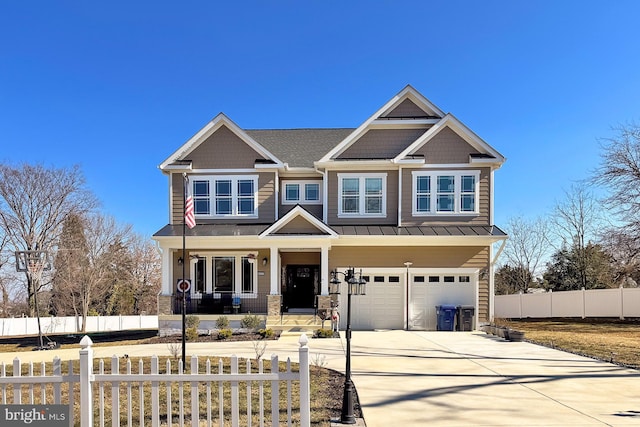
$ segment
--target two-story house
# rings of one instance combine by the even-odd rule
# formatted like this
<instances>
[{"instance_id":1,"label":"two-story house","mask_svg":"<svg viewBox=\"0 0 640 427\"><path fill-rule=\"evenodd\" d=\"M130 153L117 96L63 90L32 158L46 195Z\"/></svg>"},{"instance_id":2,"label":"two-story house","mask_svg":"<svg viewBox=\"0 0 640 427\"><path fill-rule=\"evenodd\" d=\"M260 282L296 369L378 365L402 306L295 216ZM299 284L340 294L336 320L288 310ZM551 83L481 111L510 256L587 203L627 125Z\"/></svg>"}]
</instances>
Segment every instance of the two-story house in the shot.
<instances>
[{"instance_id":1,"label":"two-story house","mask_svg":"<svg viewBox=\"0 0 640 427\"><path fill-rule=\"evenodd\" d=\"M275 315L304 311L328 305L331 271L354 267L368 282L366 295L352 298L352 325L354 329L436 329L436 305L445 304L475 306L476 325L491 319L493 308L493 280L494 244L506 241L506 234L493 224L494 173L506 159L454 116L444 112L409 85L356 128L242 130L224 114L218 115L158 166L168 178L169 223L154 235L162 250L163 274L159 314L180 313L183 292L176 290L184 272L191 285L185 293L190 313L247 312ZM186 228L186 256L183 251L184 174L188 177L186 192L193 197L196 222L194 229ZM340 307L346 307L345 291L340 296Z\"/></svg>"}]
</instances>

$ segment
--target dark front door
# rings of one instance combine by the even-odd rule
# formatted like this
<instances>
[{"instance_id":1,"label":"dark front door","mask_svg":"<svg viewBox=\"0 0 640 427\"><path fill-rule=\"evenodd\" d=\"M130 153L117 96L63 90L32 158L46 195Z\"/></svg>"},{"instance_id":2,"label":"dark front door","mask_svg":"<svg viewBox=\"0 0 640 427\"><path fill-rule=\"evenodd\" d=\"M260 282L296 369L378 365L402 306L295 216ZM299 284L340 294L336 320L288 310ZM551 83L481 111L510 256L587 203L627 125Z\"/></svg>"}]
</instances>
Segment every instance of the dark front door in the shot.
<instances>
[{"instance_id":1,"label":"dark front door","mask_svg":"<svg viewBox=\"0 0 640 427\"><path fill-rule=\"evenodd\" d=\"M287 279L286 290L284 301L285 309L298 308L313 308L314 306L319 270L319 266L315 265L289 265L286 269L286 275Z\"/></svg>"}]
</instances>

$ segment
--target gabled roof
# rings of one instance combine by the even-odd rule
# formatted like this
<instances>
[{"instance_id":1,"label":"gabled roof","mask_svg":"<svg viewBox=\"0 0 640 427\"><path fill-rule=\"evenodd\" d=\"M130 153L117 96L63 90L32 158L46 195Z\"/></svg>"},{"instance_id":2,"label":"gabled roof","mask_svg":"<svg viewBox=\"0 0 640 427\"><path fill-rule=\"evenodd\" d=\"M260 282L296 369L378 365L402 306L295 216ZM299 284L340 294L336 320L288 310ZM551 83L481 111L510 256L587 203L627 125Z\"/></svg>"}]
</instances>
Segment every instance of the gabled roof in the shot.
<instances>
[{"instance_id":1,"label":"gabled roof","mask_svg":"<svg viewBox=\"0 0 640 427\"><path fill-rule=\"evenodd\" d=\"M488 155L494 158L497 163L502 163L506 160L501 154L450 113L447 113L445 117L433 126L419 138L398 155L393 162L397 162L411 155L417 150L427 143L444 128L449 127L468 143L483 155Z\"/></svg>"},{"instance_id":2,"label":"gabled roof","mask_svg":"<svg viewBox=\"0 0 640 427\"><path fill-rule=\"evenodd\" d=\"M210 136L224 125L266 160L273 164L276 167L281 167L283 162L239 127L223 113L220 113L215 117L164 161L158 166L162 170L166 170L169 166L186 160L188 155Z\"/></svg>"},{"instance_id":3,"label":"gabled roof","mask_svg":"<svg viewBox=\"0 0 640 427\"><path fill-rule=\"evenodd\" d=\"M318 231L319 236L336 238L337 234L332 228L325 224L319 219L310 213L300 205L297 205L285 215L261 233L259 234L258 238L263 238L268 236L277 234L279 230L283 229L288 224L295 219L299 217L303 218L309 225Z\"/></svg>"},{"instance_id":4,"label":"gabled roof","mask_svg":"<svg viewBox=\"0 0 640 427\"><path fill-rule=\"evenodd\" d=\"M355 128L316 128L312 129L284 129L262 130L246 130L246 133L291 167L302 167L313 168L313 163L321 158L351 133Z\"/></svg>"},{"instance_id":5,"label":"gabled roof","mask_svg":"<svg viewBox=\"0 0 640 427\"><path fill-rule=\"evenodd\" d=\"M415 105L425 112L425 115L433 119L439 119L445 115L438 107L417 91L412 86L408 85L372 115L339 144L326 154L319 162L326 162L337 156L345 150L367 131L376 120L385 119L391 119L394 117L387 117L396 108L408 99L412 101Z\"/></svg>"}]
</instances>

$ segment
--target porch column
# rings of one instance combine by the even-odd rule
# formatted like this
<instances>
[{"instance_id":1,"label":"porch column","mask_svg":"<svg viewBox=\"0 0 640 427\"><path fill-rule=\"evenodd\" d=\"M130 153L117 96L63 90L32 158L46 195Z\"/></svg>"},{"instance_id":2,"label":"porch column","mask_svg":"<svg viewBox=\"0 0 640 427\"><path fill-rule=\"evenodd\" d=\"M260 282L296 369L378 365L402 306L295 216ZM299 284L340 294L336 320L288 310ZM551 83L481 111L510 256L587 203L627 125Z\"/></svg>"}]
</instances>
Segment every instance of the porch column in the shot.
<instances>
[{"instance_id":1,"label":"porch column","mask_svg":"<svg viewBox=\"0 0 640 427\"><path fill-rule=\"evenodd\" d=\"M329 247L322 247L321 250L321 295L328 295L329 293L328 285L329 281Z\"/></svg>"},{"instance_id":2,"label":"porch column","mask_svg":"<svg viewBox=\"0 0 640 427\"><path fill-rule=\"evenodd\" d=\"M171 257L172 251L168 248L161 248L162 254L162 288L161 295L172 295L173 291L172 282L171 278L173 274L172 255Z\"/></svg>"},{"instance_id":3,"label":"porch column","mask_svg":"<svg viewBox=\"0 0 640 427\"><path fill-rule=\"evenodd\" d=\"M270 257L271 261L270 270L270 295L280 295L279 282L280 260L279 261L278 247L270 247Z\"/></svg>"}]
</instances>

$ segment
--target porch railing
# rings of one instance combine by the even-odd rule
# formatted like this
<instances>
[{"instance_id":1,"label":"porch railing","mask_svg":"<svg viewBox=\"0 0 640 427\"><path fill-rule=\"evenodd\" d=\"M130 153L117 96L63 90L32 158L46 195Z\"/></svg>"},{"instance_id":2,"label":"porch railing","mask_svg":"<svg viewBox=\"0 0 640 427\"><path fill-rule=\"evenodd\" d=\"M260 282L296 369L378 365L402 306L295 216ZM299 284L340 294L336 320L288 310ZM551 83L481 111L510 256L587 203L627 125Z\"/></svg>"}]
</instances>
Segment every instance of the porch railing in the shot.
<instances>
[{"instance_id":1,"label":"porch railing","mask_svg":"<svg viewBox=\"0 0 640 427\"><path fill-rule=\"evenodd\" d=\"M186 305L187 314L225 314L248 313L267 313L267 300L265 295L249 296L240 294L224 293L201 293L191 295L187 294ZM181 313L183 303L181 294L174 294L172 297L172 307L175 314Z\"/></svg>"},{"instance_id":2,"label":"porch railing","mask_svg":"<svg viewBox=\"0 0 640 427\"><path fill-rule=\"evenodd\" d=\"M228 425L235 426L268 425L279 426L281 421L289 425L310 426L310 397L308 341L304 334L299 341L299 369L295 372L288 358L282 370L277 356L272 356L268 372L264 372L263 363L248 360L241 363L237 357L231 357L230 366L224 366L221 359L216 366L209 359L202 365L195 355L190 358L190 373L185 373L181 361L176 362L176 367L167 359L165 367L161 367L157 356L151 357L150 366L145 366L141 359L138 363L138 373L133 373L131 360L126 359L124 373L117 356L110 359L110 372L106 372L104 360L98 360L97 374L94 370L92 342L86 335L82 340L79 355L79 373L74 373L74 362L69 361L68 374L63 374L60 358L54 358L51 374L45 373L45 362L40 363L39 373L35 375L33 362L23 366L17 357L13 363L12 375L8 376L5 364L0 365L0 401L4 404L29 404L34 405L61 404L69 406L69 425L83 427L132 425L171 426ZM294 388L298 388L299 399L295 398Z\"/></svg>"}]
</instances>

